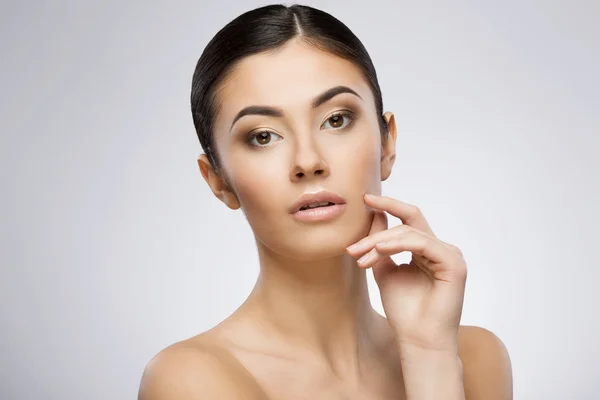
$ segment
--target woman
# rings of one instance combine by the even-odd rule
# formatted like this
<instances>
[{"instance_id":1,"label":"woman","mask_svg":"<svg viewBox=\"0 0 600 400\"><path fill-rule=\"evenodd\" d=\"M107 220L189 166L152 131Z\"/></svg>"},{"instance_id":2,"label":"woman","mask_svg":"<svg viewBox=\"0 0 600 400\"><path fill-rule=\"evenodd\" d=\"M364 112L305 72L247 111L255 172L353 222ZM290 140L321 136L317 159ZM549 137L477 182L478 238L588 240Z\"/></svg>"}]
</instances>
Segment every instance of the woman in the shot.
<instances>
[{"instance_id":1,"label":"woman","mask_svg":"<svg viewBox=\"0 0 600 400\"><path fill-rule=\"evenodd\" d=\"M305 6L270 5L247 12L224 27L207 46L199 60L193 78L191 102L195 127L205 154L198 159L200 170L213 193L230 209L242 209L254 233L260 261L260 273L251 295L234 313L214 328L164 349L147 364L138 394L140 400L232 399L512 399L511 365L504 345L493 333L478 327L459 326L466 278L466 264L459 249L438 239L417 207L381 195L381 182L390 176L395 158L396 127L393 113L383 113L382 97L374 67L362 44L345 25L327 13ZM371 267L380 291L386 319L371 308L366 281L366 269ZM413 256L411 263L397 266L389 256L408 250ZM388 229L386 212L400 219L404 224Z\"/></svg>"}]
</instances>

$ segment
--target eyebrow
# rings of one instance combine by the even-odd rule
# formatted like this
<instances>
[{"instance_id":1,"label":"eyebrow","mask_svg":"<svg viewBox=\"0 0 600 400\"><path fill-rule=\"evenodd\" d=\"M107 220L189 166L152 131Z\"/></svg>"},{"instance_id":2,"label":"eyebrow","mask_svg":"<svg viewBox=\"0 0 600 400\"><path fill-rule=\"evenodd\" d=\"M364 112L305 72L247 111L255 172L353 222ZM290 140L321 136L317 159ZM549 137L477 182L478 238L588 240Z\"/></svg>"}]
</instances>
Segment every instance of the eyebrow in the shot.
<instances>
[{"instance_id":1,"label":"eyebrow","mask_svg":"<svg viewBox=\"0 0 600 400\"><path fill-rule=\"evenodd\" d=\"M230 128L230 131L238 120L245 116L252 115L259 115L275 117L283 117L283 111L279 108L268 106L253 105L244 108L238 112L234 118ZM312 100L311 107L314 109L325 103L338 95L345 93L352 94L363 100L361 96L354 90L346 86L336 86L320 94Z\"/></svg>"}]
</instances>

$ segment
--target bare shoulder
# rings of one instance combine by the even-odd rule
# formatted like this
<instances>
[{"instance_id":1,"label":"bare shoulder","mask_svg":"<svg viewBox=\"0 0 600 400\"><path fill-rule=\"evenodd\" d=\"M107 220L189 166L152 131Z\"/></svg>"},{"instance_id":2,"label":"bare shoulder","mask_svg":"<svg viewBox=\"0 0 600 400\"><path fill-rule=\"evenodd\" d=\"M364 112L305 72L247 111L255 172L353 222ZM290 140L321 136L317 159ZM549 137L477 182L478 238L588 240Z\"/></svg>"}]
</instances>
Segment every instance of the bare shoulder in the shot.
<instances>
[{"instance_id":1,"label":"bare shoulder","mask_svg":"<svg viewBox=\"0 0 600 400\"><path fill-rule=\"evenodd\" d=\"M484 328L476 326L460 326L458 337L459 353L463 366L463 378L467 400L476 400L480 399L493 400L511 400L513 396L512 373L511 361L506 347L499 337L492 332Z\"/></svg>"},{"instance_id":2,"label":"bare shoulder","mask_svg":"<svg viewBox=\"0 0 600 400\"><path fill-rule=\"evenodd\" d=\"M209 340L205 340L201 337L195 337L172 345L162 350L149 361L144 370L141 381L137 400L198 400L209 399L213 400L228 399L263 400L267 397L250 373L225 349Z\"/></svg>"}]
</instances>

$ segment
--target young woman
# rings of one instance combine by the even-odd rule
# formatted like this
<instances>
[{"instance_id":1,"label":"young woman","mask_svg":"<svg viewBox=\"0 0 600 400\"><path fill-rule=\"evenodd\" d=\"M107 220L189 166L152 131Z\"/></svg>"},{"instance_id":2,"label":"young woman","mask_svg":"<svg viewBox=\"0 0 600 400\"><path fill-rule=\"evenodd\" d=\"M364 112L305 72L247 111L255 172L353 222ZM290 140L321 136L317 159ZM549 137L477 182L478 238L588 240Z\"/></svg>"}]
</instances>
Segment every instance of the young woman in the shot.
<instances>
[{"instance_id":1,"label":"young woman","mask_svg":"<svg viewBox=\"0 0 600 400\"><path fill-rule=\"evenodd\" d=\"M252 293L234 313L214 328L162 350L147 364L140 387L139 400L246 399L512 399L511 363L503 343L491 332L478 327L459 326L467 271L460 249L437 238L418 207L381 195L381 182L390 177L395 158L396 126L393 114L383 112L382 97L374 67L364 46L345 25L327 13L305 6L270 5L246 12L221 29L207 46L197 64L192 85L191 104L195 127L204 153L198 160L201 173L214 194L230 209L242 209L255 235L261 270ZM366 281L366 268L373 268L386 318L371 308ZM411 263L397 266L389 256L405 251L413 253ZM404 223L389 229L386 214L396 216Z\"/></svg>"}]
</instances>

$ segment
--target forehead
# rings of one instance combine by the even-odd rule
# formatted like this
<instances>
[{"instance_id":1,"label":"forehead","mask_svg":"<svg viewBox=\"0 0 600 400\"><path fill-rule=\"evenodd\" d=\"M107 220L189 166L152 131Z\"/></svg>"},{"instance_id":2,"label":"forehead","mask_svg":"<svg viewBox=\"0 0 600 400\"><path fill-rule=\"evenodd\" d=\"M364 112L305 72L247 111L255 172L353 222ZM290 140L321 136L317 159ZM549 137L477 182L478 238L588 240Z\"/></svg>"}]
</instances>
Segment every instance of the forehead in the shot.
<instances>
[{"instance_id":1,"label":"forehead","mask_svg":"<svg viewBox=\"0 0 600 400\"><path fill-rule=\"evenodd\" d=\"M360 69L349 61L296 40L292 40L276 52L267 52L249 56L241 60L225 80L219 91L219 120L232 118L240 109L249 105L269 105L287 109L306 109L315 96L332 87L343 85L354 89L364 100L373 99L370 89Z\"/></svg>"}]
</instances>

